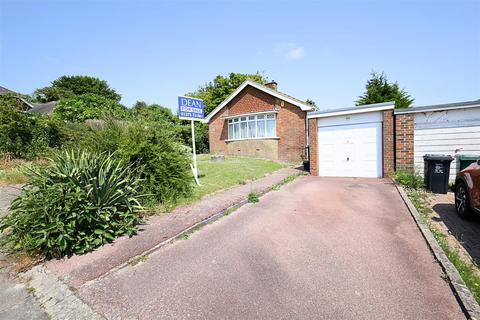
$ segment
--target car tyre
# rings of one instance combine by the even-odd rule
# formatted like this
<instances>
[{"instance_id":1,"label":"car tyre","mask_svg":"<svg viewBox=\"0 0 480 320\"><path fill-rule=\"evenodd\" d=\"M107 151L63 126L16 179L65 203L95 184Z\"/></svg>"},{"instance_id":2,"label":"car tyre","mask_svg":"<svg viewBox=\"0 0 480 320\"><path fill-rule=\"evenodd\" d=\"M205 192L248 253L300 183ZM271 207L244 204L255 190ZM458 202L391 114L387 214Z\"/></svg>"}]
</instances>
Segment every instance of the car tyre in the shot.
<instances>
[{"instance_id":1,"label":"car tyre","mask_svg":"<svg viewBox=\"0 0 480 320\"><path fill-rule=\"evenodd\" d=\"M471 218L471 217L473 213L470 204L467 186L462 182L461 182L456 186L455 191L455 208L458 215L462 218Z\"/></svg>"}]
</instances>

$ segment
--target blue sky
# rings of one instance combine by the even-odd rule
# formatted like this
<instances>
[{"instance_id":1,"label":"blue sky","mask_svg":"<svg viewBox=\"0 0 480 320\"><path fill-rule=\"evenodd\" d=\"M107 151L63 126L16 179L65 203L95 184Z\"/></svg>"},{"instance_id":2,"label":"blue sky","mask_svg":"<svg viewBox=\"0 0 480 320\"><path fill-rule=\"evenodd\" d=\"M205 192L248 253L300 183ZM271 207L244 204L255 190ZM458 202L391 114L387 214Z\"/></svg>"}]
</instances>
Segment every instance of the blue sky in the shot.
<instances>
[{"instance_id":1,"label":"blue sky","mask_svg":"<svg viewBox=\"0 0 480 320\"><path fill-rule=\"evenodd\" d=\"M108 81L122 96L122 102L129 106L139 99L176 108L176 96L194 90L217 75L232 72L260 72L279 83L279 90L301 99L313 99L320 108L349 107L362 91L371 71L384 71L390 80L398 81L416 100L414 105L423 105L480 99L480 1L330 1L326 2L278 1L189 1L0 1L0 85L25 93L30 93L64 74L81 74L97 76Z\"/></svg>"}]
</instances>

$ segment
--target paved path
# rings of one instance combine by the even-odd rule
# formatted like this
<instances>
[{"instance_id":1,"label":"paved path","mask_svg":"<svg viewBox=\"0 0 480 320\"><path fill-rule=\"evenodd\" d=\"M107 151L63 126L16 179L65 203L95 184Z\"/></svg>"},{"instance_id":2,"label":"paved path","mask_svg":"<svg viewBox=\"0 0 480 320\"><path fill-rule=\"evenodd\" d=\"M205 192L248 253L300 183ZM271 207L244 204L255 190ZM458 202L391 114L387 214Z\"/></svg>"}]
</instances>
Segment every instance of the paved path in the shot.
<instances>
[{"instance_id":1,"label":"paved path","mask_svg":"<svg viewBox=\"0 0 480 320\"><path fill-rule=\"evenodd\" d=\"M176 235L187 228L219 212L247 199L249 193L253 191L261 192L270 189L272 185L281 181L289 175L301 173L297 169L285 168L259 179L207 197L191 205L180 206L171 213L164 215L151 217L146 225L140 227L141 231L138 235L131 238L125 237L119 238L112 244L103 246L88 254L57 260L50 260L46 266L70 286L76 288L103 275L112 269L128 262L131 258L141 254L153 248L160 243Z\"/></svg>"},{"instance_id":2,"label":"paved path","mask_svg":"<svg viewBox=\"0 0 480 320\"><path fill-rule=\"evenodd\" d=\"M434 259L394 186L386 180L350 179L323 179L315 177L303 177L277 191L267 194L256 204L248 204L230 215L198 231L187 240L181 240L160 249L150 255L147 260L134 266L128 266L80 287L77 294L97 311L111 319L438 319L460 319L464 317L448 285L442 278L442 271Z\"/></svg>"}]
</instances>

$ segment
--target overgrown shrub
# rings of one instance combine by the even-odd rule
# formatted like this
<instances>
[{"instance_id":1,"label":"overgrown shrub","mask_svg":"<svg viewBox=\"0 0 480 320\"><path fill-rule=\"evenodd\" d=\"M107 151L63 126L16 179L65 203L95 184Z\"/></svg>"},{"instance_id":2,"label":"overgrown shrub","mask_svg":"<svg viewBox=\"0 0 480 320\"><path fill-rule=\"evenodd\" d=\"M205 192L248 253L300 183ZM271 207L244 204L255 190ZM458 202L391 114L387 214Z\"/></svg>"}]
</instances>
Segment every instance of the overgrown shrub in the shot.
<instances>
[{"instance_id":1,"label":"overgrown shrub","mask_svg":"<svg viewBox=\"0 0 480 320\"><path fill-rule=\"evenodd\" d=\"M419 175L411 171L399 170L398 170L393 173L392 178L404 187L412 189L420 189L424 187L424 178Z\"/></svg>"},{"instance_id":2,"label":"overgrown shrub","mask_svg":"<svg viewBox=\"0 0 480 320\"><path fill-rule=\"evenodd\" d=\"M85 136L79 144L80 148L108 152L115 151L115 156L137 168L142 179L142 191L150 196L144 200L151 204L158 202L174 202L179 198L189 195L192 191L193 178L190 169L190 149L181 143L172 124L140 121L126 122L109 120L93 129L93 134Z\"/></svg>"},{"instance_id":3,"label":"overgrown shrub","mask_svg":"<svg viewBox=\"0 0 480 320\"><path fill-rule=\"evenodd\" d=\"M62 129L63 123L48 116L37 114L31 114L23 112L19 109L15 99L0 98L0 155L10 155L17 158L33 158L43 154L50 149L59 147L63 142L65 138Z\"/></svg>"},{"instance_id":4,"label":"overgrown shrub","mask_svg":"<svg viewBox=\"0 0 480 320\"><path fill-rule=\"evenodd\" d=\"M19 249L36 254L42 254L48 257L59 257L76 253L85 253L122 235L134 235L137 230L136 226L140 221L139 212L140 181L132 168L108 154L84 152L63 152L54 157L50 166L43 169L35 169L30 171L32 182L23 188L21 196L13 201L10 214L0 221L0 230L6 232L0 243L10 249Z\"/></svg>"},{"instance_id":5,"label":"overgrown shrub","mask_svg":"<svg viewBox=\"0 0 480 320\"><path fill-rule=\"evenodd\" d=\"M144 192L151 194L151 198L162 203L169 202L174 202L179 198L189 195L192 191L192 175L190 169L190 149L179 142L173 131L164 125L158 125L154 123L135 122L124 128L118 146L118 155L130 163L139 167L140 175L143 180Z\"/></svg>"}]
</instances>

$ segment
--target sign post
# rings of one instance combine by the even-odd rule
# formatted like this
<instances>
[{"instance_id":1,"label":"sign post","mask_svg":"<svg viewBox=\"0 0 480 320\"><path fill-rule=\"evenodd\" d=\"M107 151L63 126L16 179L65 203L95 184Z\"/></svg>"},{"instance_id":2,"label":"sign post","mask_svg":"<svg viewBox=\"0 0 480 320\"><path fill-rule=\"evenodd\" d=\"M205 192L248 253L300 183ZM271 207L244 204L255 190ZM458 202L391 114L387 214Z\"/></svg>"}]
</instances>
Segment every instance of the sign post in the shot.
<instances>
[{"instance_id":1,"label":"sign post","mask_svg":"<svg viewBox=\"0 0 480 320\"><path fill-rule=\"evenodd\" d=\"M190 166L195 180L198 186L200 183L198 177L198 170L196 158L196 151L194 125L194 121L201 121L204 117L204 101L200 99L182 96L178 96L178 114L180 119L191 120L192 140L193 162Z\"/></svg>"}]
</instances>

